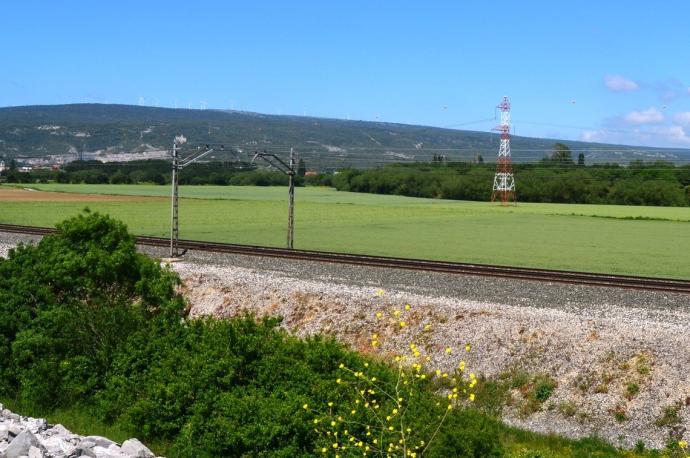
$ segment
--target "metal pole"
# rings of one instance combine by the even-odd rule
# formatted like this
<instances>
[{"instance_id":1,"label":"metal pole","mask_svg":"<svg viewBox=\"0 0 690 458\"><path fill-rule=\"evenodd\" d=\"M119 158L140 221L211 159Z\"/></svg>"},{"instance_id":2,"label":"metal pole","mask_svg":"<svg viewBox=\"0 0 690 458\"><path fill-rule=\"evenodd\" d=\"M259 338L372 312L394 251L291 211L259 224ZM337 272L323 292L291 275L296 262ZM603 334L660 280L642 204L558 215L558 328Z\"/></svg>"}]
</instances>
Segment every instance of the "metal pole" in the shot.
<instances>
[{"instance_id":1,"label":"metal pole","mask_svg":"<svg viewBox=\"0 0 690 458\"><path fill-rule=\"evenodd\" d=\"M289 203L288 226L288 234L287 245L288 249L293 249L294 231L294 182L295 178L294 165L294 150L295 149L291 148L290 153L290 162L289 185Z\"/></svg>"},{"instance_id":2,"label":"metal pole","mask_svg":"<svg viewBox=\"0 0 690 458\"><path fill-rule=\"evenodd\" d=\"M178 215L178 155L176 143L173 143L173 150L172 177L171 206L171 225L170 248L170 257L178 257L178 251L179 224Z\"/></svg>"}]
</instances>

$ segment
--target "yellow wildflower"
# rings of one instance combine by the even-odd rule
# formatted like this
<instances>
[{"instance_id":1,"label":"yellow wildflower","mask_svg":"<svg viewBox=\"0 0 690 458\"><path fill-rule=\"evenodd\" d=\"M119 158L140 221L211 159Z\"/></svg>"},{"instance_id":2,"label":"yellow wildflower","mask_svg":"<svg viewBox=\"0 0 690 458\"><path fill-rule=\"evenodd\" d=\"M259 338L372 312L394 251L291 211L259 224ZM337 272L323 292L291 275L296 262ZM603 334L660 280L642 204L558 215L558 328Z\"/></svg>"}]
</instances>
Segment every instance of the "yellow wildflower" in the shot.
<instances>
[{"instance_id":1,"label":"yellow wildflower","mask_svg":"<svg viewBox=\"0 0 690 458\"><path fill-rule=\"evenodd\" d=\"M445 352L445 353L449 355L452 354L452 349L450 347L446 347Z\"/></svg>"},{"instance_id":2,"label":"yellow wildflower","mask_svg":"<svg viewBox=\"0 0 690 458\"><path fill-rule=\"evenodd\" d=\"M466 352L470 352L471 348L470 344L466 344L465 349Z\"/></svg>"},{"instance_id":3,"label":"yellow wildflower","mask_svg":"<svg viewBox=\"0 0 690 458\"><path fill-rule=\"evenodd\" d=\"M307 410L308 408L308 404L305 403L302 407L303 407L303 409Z\"/></svg>"},{"instance_id":4,"label":"yellow wildflower","mask_svg":"<svg viewBox=\"0 0 690 458\"><path fill-rule=\"evenodd\" d=\"M411 309L411 306L408 304L405 305L405 310L408 311Z\"/></svg>"},{"instance_id":5,"label":"yellow wildflower","mask_svg":"<svg viewBox=\"0 0 690 458\"><path fill-rule=\"evenodd\" d=\"M381 296L385 295L385 291L382 289L377 289L375 292L375 293L377 296Z\"/></svg>"}]
</instances>

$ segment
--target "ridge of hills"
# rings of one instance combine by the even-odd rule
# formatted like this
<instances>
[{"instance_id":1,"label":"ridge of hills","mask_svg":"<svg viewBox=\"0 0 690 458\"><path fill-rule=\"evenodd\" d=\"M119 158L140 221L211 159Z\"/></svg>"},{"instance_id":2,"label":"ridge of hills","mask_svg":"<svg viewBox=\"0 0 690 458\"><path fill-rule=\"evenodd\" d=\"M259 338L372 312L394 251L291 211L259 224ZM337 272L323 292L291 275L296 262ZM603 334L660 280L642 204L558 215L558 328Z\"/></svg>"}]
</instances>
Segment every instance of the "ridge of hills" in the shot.
<instances>
[{"instance_id":1,"label":"ridge of hills","mask_svg":"<svg viewBox=\"0 0 690 458\"><path fill-rule=\"evenodd\" d=\"M292 146L317 169L329 169L351 166L368 168L391 162L431 161L435 154L445 155L448 160L473 160L479 153L488 161L492 161L498 151L499 137L494 133L382 122L360 121L286 115L271 115L239 111L180 109L108 104L71 104L67 105L39 105L0 108L0 155L6 158L58 156L109 161L164 157L174 137L183 134L190 140L190 147L207 143L227 144L225 151L215 153L214 160L234 160L257 149L286 154ZM663 160L680 162L690 160L690 149L651 148L531 137L511 136L512 155L515 162L535 161L548 154L555 142L566 143L575 153L583 152L588 162L613 162L624 163L634 160Z\"/></svg>"}]
</instances>

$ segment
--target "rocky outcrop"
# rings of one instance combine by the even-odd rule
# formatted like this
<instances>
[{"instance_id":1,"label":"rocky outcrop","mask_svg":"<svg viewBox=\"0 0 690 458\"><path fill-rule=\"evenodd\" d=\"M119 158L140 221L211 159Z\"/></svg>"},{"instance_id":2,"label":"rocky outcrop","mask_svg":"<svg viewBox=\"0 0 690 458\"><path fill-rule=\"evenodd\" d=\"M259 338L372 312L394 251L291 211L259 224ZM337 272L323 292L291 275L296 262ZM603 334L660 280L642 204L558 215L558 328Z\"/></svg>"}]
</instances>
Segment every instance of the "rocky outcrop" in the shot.
<instances>
[{"instance_id":1,"label":"rocky outcrop","mask_svg":"<svg viewBox=\"0 0 690 458\"><path fill-rule=\"evenodd\" d=\"M49 425L46 420L21 416L6 409L0 403L0 458L148 458L155 458L154 454L143 444L138 439L129 439L121 445L107 438L99 436L80 436L71 432L61 425Z\"/></svg>"}]
</instances>

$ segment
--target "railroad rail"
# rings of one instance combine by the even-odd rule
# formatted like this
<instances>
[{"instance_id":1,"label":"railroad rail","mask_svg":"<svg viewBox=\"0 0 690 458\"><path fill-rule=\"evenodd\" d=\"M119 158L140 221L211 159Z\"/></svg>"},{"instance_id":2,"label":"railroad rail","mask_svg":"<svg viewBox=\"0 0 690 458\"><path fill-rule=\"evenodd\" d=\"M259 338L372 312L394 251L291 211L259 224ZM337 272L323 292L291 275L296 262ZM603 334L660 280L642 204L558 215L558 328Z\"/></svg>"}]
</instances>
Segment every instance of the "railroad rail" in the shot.
<instances>
[{"instance_id":1,"label":"railroad rail","mask_svg":"<svg viewBox=\"0 0 690 458\"><path fill-rule=\"evenodd\" d=\"M319 251L302 250L190 240L179 240L180 249L257 256L356 265L361 266L410 270L495 277L535 281L573 284L578 285L622 288L685 294L690 294L690 281L686 280L570 271L452 262L365 255ZM54 233L56 229L5 224L0 224L0 232L7 232L34 235L45 235ZM167 238L144 236L137 236L136 241L141 245L160 247L168 247L170 242Z\"/></svg>"}]
</instances>

